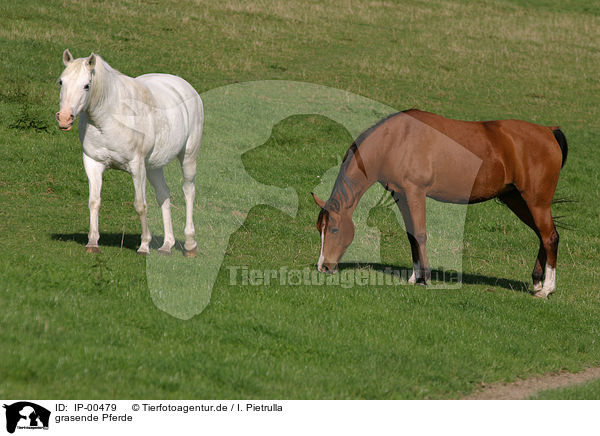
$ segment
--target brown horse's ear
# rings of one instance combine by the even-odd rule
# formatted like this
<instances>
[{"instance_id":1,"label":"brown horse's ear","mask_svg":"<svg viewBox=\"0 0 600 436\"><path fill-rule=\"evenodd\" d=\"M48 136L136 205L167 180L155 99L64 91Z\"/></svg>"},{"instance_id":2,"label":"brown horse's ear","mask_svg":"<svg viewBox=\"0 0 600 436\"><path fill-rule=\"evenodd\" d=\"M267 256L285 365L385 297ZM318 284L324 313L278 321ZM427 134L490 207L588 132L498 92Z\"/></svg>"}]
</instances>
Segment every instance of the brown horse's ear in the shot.
<instances>
[{"instance_id":1,"label":"brown horse's ear","mask_svg":"<svg viewBox=\"0 0 600 436\"><path fill-rule=\"evenodd\" d=\"M320 208L324 208L325 204L325 202L318 197L315 193L311 193L315 202Z\"/></svg>"},{"instance_id":2,"label":"brown horse's ear","mask_svg":"<svg viewBox=\"0 0 600 436\"><path fill-rule=\"evenodd\" d=\"M73 61L73 57L68 49L65 49L62 57L64 65L67 66Z\"/></svg>"}]
</instances>

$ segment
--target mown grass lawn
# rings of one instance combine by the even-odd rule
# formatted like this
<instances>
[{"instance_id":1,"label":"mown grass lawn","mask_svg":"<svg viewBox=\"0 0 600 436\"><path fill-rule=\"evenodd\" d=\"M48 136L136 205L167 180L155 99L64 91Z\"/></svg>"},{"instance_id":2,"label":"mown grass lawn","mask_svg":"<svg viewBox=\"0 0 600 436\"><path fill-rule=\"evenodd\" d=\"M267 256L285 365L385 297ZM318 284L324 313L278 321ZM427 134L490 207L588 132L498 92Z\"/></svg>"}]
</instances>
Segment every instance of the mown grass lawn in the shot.
<instances>
[{"instance_id":1,"label":"mown grass lawn","mask_svg":"<svg viewBox=\"0 0 600 436\"><path fill-rule=\"evenodd\" d=\"M523 1L290 2L72 1L25 1L0 4L0 229L2 236L0 266L0 398L458 398L481 385L566 369L575 371L600 362L600 266L600 161L596 155L600 136L600 8L588 2L543 0ZM305 81L350 91L399 109L415 107L462 119L518 118L549 125L560 124L569 141L569 157L559 184L559 195L576 200L554 208L567 228L560 230L558 289L548 302L536 300L527 293L537 245L535 235L499 203L491 202L468 207L463 258L463 289L442 291L406 286L365 286L346 289L340 286L230 286L228 267L248 265L258 269L315 267L321 241L314 225L318 211L310 197L319 177L342 157L353 138L332 120L310 114L283 119L263 146L242 157L247 172L262 183L295 188L300 202L295 219L267 205L254 207L240 229L232 236L209 306L203 313L185 322L160 311L149 298L144 258L136 254L140 225L132 205L133 191L130 175L114 171L105 172L100 220L102 254L88 256L83 247L88 229L87 186L77 133L64 134L55 127L62 50L68 47L77 58L96 51L118 70L132 76L150 72L168 72L186 78L200 93L234 82L271 79ZM409 268L410 252L403 230L385 208L371 211L370 222L381 230L381 263ZM216 141L205 141L203 147L219 147ZM597 397L592 389L581 396ZM265 155L277 157L266 165Z\"/></svg>"}]
</instances>

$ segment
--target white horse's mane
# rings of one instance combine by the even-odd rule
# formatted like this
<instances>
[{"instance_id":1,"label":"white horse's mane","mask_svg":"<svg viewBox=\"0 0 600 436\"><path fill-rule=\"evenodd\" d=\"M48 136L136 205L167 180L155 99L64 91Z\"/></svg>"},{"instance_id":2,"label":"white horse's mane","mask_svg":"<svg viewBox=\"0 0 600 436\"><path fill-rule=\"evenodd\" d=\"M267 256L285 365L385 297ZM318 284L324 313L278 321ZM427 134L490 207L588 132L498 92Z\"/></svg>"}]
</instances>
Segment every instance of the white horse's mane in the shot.
<instances>
[{"instance_id":1,"label":"white horse's mane","mask_svg":"<svg viewBox=\"0 0 600 436\"><path fill-rule=\"evenodd\" d=\"M96 61L95 66L92 72L92 83L90 89L90 98L89 107L95 107L107 97L111 88L117 83L117 77L124 76L122 73L112 67L100 56L96 54ZM70 64L65 72L68 75L79 75L80 73L88 68L87 63L88 58L77 58Z\"/></svg>"},{"instance_id":2,"label":"white horse's mane","mask_svg":"<svg viewBox=\"0 0 600 436\"><path fill-rule=\"evenodd\" d=\"M96 64L92 74L92 83L90 91L90 106L93 107L102 101L107 97L110 87L116 85L116 76L122 76L124 75L112 67L103 59L98 55L96 55Z\"/></svg>"}]
</instances>

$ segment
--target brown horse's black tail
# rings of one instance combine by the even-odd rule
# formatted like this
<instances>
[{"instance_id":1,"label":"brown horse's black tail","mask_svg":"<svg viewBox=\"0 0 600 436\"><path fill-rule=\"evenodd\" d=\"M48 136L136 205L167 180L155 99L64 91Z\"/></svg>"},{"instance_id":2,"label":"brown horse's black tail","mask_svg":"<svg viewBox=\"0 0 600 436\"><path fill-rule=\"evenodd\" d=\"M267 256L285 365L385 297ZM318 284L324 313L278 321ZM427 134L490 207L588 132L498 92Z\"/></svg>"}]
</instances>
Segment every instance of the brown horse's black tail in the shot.
<instances>
[{"instance_id":1,"label":"brown horse's black tail","mask_svg":"<svg viewBox=\"0 0 600 436\"><path fill-rule=\"evenodd\" d=\"M561 169L565 164L567 159L568 153L568 147L567 140L563 132L562 132L560 128L555 128L552 130L555 138L561 150L562 154L562 160Z\"/></svg>"},{"instance_id":2,"label":"brown horse's black tail","mask_svg":"<svg viewBox=\"0 0 600 436\"><path fill-rule=\"evenodd\" d=\"M568 146L566 138L563 132L557 127L551 129L552 130L555 138L561 150L562 156L562 160L561 169L563 168L566 162L568 153ZM572 230L575 228L571 226L560 221L563 216L553 216L553 220L556 227L560 227ZM552 204L571 203L576 201L571 198L567 197L555 197L552 202Z\"/></svg>"}]
</instances>

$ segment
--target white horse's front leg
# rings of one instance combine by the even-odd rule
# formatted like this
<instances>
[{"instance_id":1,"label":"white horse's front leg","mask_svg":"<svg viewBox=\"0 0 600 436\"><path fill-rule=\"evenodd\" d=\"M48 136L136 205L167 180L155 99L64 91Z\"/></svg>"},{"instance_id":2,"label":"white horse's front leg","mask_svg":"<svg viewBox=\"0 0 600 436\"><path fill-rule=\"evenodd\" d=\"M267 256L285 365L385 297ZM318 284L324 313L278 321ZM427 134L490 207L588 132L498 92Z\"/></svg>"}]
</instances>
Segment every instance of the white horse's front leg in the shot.
<instances>
[{"instance_id":1,"label":"white horse's front leg","mask_svg":"<svg viewBox=\"0 0 600 436\"><path fill-rule=\"evenodd\" d=\"M89 181L89 199L90 225L88 237L88 242L86 246L86 251L90 253L99 253L99 248L98 244L99 236L99 230L98 221L101 198L102 176L103 172L105 169L105 165L94 160L84 153L83 158L84 167Z\"/></svg>"},{"instance_id":2,"label":"white horse's front leg","mask_svg":"<svg viewBox=\"0 0 600 436\"><path fill-rule=\"evenodd\" d=\"M142 230L141 240L141 244L138 250L137 249L138 254L149 254L149 244L151 240L151 233L150 233L147 221L147 207L145 191L146 183L146 171L144 162L142 159L141 162L132 164L131 171L135 192L134 207L140 218Z\"/></svg>"},{"instance_id":3,"label":"white horse's front leg","mask_svg":"<svg viewBox=\"0 0 600 436\"><path fill-rule=\"evenodd\" d=\"M164 241L162 246L158 249L159 253L166 254L171 254L171 249L175 244L175 239L172 226L172 222L170 208L170 192L165 180L163 170L161 167L160 169L148 169L147 174L148 178L155 190L157 203L161 208L164 227Z\"/></svg>"}]
</instances>

